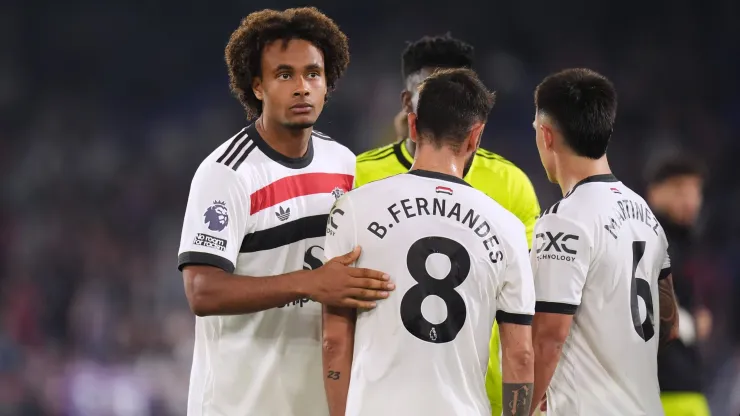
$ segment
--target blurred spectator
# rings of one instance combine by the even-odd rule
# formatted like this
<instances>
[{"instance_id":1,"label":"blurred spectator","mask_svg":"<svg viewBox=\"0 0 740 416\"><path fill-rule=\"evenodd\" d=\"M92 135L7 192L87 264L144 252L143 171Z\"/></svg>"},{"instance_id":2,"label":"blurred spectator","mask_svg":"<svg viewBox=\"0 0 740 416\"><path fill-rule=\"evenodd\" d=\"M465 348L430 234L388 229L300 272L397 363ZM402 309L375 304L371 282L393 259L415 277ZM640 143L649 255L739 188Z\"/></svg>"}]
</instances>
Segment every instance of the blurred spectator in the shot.
<instances>
[{"instance_id":1,"label":"blurred spectator","mask_svg":"<svg viewBox=\"0 0 740 416\"><path fill-rule=\"evenodd\" d=\"M659 380L666 416L709 416L708 406L703 394L701 362L696 344L707 339L711 330L712 322L711 314L700 298L696 296L695 288L697 276L693 276L687 264L695 249L695 226L703 201L704 170L696 159L688 156L674 156L657 164L648 182L647 201L665 231L668 240L674 286L679 306L679 339L668 345L659 353L658 360Z\"/></svg>"}]
</instances>

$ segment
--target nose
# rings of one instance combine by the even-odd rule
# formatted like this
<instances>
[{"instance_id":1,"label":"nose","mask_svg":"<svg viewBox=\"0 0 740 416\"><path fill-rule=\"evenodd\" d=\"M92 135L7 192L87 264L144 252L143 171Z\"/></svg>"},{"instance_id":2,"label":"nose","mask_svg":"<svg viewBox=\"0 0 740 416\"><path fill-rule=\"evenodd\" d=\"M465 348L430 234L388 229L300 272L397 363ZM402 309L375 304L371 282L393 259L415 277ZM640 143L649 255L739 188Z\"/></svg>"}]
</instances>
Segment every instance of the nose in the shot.
<instances>
[{"instance_id":1,"label":"nose","mask_svg":"<svg viewBox=\"0 0 740 416\"><path fill-rule=\"evenodd\" d=\"M293 94L295 95L293 96L308 96L310 92L308 84L305 78L304 77L300 77L296 89Z\"/></svg>"}]
</instances>

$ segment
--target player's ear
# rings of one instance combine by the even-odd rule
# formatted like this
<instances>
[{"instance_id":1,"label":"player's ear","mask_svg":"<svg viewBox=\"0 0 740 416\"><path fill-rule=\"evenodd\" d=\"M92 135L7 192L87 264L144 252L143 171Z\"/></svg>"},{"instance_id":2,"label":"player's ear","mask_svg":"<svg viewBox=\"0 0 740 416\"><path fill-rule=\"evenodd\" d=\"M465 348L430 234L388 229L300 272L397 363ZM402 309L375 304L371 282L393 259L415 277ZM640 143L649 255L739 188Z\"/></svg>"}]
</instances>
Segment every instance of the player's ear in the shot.
<instances>
[{"instance_id":1,"label":"player's ear","mask_svg":"<svg viewBox=\"0 0 740 416\"><path fill-rule=\"evenodd\" d=\"M485 123L476 123L471 130L467 141L470 152L474 152L479 148L485 126Z\"/></svg>"},{"instance_id":2,"label":"player's ear","mask_svg":"<svg viewBox=\"0 0 740 416\"><path fill-rule=\"evenodd\" d=\"M417 122L417 115L413 112L409 112L407 116L407 118L409 129L409 136L411 140L415 143L417 143L418 137L416 122Z\"/></svg>"},{"instance_id":3,"label":"player's ear","mask_svg":"<svg viewBox=\"0 0 740 416\"><path fill-rule=\"evenodd\" d=\"M410 113L414 111L412 104L412 95L410 91L404 89L401 93L401 102L403 111L407 113Z\"/></svg>"},{"instance_id":4,"label":"player's ear","mask_svg":"<svg viewBox=\"0 0 740 416\"><path fill-rule=\"evenodd\" d=\"M252 89L255 96L258 100L262 101L263 99L263 90L262 81L260 77L254 77L252 81Z\"/></svg>"},{"instance_id":5,"label":"player's ear","mask_svg":"<svg viewBox=\"0 0 740 416\"><path fill-rule=\"evenodd\" d=\"M547 150L552 150L554 145L554 132L552 128L549 124L543 123L539 126L543 134L543 144Z\"/></svg>"}]
</instances>

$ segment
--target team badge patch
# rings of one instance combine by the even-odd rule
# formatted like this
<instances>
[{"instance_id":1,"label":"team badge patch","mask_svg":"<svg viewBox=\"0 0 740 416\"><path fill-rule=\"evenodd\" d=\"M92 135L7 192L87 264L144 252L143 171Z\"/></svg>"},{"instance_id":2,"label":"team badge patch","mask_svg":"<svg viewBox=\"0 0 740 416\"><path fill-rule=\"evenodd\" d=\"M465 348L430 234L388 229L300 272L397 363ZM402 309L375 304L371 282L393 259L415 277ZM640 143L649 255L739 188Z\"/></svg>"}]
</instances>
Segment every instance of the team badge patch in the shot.
<instances>
[{"instance_id":1,"label":"team badge patch","mask_svg":"<svg viewBox=\"0 0 740 416\"><path fill-rule=\"evenodd\" d=\"M204 213L204 223L206 223L209 230L214 231L222 231L227 227L229 219L228 212L225 202L216 200Z\"/></svg>"},{"instance_id":2,"label":"team badge patch","mask_svg":"<svg viewBox=\"0 0 740 416\"><path fill-rule=\"evenodd\" d=\"M331 193L335 198L335 199L339 199L345 192L344 190L338 187L335 187Z\"/></svg>"}]
</instances>

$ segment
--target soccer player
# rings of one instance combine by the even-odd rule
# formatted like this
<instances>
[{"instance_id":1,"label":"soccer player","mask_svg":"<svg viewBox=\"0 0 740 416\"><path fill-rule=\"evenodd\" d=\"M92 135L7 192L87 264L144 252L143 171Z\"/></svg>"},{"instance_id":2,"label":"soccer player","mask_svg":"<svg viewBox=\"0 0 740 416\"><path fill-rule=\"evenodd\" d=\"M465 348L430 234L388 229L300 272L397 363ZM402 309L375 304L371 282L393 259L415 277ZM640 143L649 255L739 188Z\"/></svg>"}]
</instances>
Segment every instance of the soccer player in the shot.
<instances>
[{"instance_id":1,"label":"soccer player","mask_svg":"<svg viewBox=\"0 0 740 416\"><path fill-rule=\"evenodd\" d=\"M547 416L574 415L662 415L657 375L658 346L676 337L677 329L677 314L665 234L646 202L612 175L606 156L606 149L612 134L617 107L617 96L611 81L589 69L569 69L547 77L535 90L536 113L534 123L537 147L548 178L561 187L564 198L545 211L537 222L531 256L537 301L532 331L535 354L535 404L547 393Z\"/></svg>"},{"instance_id":2,"label":"soccer player","mask_svg":"<svg viewBox=\"0 0 740 416\"><path fill-rule=\"evenodd\" d=\"M500 323L503 358L504 415L527 415L531 401L533 374L530 325L535 299L523 223L510 212L462 179L464 166L477 149L488 114L493 106L493 96L470 69L447 69L436 73L421 83L417 112L409 114L410 137L417 145L412 171L368 184L341 197L332 209L327 227L326 254L332 256L358 245L364 250L357 264L364 267L379 267L389 272L398 289L371 311L326 307L324 313L324 357L325 383L332 416L371 416L442 415L490 416L491 408L485 392L485 373L489 352L488 343L495 318Z\"/></svg>"},{"instance_id":3,"label":"soccer player","mask_svg":"<svg viewBox=\"0 0 740 416\"><path fill-rule=\"evenodd\" d=\"M355 157L348 149L311 128L322 111L326 97L346 68L349 60L347 39L333 21L312 7L281 11L265 10L248 15L231 37L225 52L232 90L254 122L217 148L199 167L192 182L181 239L178 260L190 306L196 315L194 355L189 390L188 415L237 415L324 416L329 412L321 382L321 307L317 302L350 307L373 307L372 300L383 299L391 288L382 273L347 267L360 253L352 249L322 265L326 218L335 199L352 187Z\"/></svg>"},{"instance_id":4,"label":"soccer player","mask_svg":"<svg viewBox=\"0 0 740 416\"><path fill-rule=\"evenodd\" d=\"M536 219L540 212L540 207L533 187L525 173L512 163L497 154L479 148L464 166L462 173L463 179L468 183L493 199L524 222L528 242L531 246L532 233ZM408 46L402 56L403 77L405 88L401 94L402 114L405 119L407 113L414 112L419 98L418 85L437 68L472 68L474 47L447 34L446 36L424 37ZM412 164L415 151L415 144L407 135L406 123L397 127L401 136L396 143L363 153L358 156L355 183L358 187L373 181L408 171ZM499 352L498 328L494 327L490 345L491 351L486 384L494 415L498 416L501 411L501 375Z\"/></svg>"}]
</instances>

